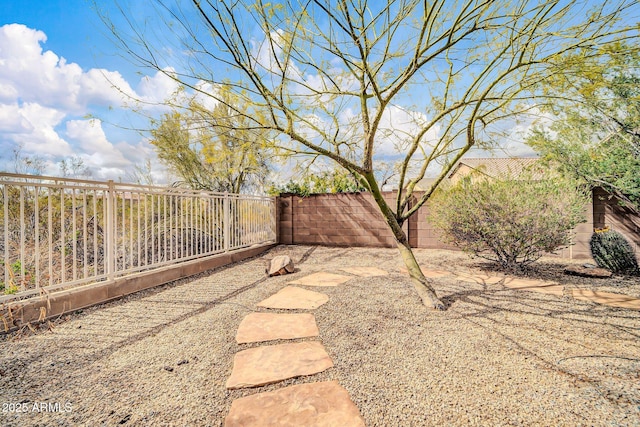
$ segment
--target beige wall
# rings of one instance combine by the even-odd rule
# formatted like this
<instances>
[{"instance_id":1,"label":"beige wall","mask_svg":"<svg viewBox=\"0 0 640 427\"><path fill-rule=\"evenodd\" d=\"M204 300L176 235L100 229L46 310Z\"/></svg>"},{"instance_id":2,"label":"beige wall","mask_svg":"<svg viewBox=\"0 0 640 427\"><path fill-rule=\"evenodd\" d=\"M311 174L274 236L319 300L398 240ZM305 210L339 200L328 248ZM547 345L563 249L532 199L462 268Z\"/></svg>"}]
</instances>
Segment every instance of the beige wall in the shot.
<instances>
[{"instance_id":1,"label":"beige wall","mask_svg":"<svg viewBox=\"0 0 640 427\"><path fill-rule=\"evenodd\" d=\"M279 216L279 242L285 244L317 244L335 246L356 246L395 247L395 241L371 195L367 193L350 193L348 194L327 194L304 197L285 195L278 198ZM574 229L574 245L558 252L558 256L565 258L590 259L589 241L594 227L600 227L607 224L624 234L632 243L635 251L639 256L640 238L640 218L604 197L602 190L595 190L594 195L594 203L585 207L587 222L579 225ZM404 226L411 246L416 248L451 249L456 248L442 242L438 236L438 232L427 219L429 209L424 205ZM395 192L383 193L386 200L392 204L395 199Z\"/></svg>"}]
</instances>

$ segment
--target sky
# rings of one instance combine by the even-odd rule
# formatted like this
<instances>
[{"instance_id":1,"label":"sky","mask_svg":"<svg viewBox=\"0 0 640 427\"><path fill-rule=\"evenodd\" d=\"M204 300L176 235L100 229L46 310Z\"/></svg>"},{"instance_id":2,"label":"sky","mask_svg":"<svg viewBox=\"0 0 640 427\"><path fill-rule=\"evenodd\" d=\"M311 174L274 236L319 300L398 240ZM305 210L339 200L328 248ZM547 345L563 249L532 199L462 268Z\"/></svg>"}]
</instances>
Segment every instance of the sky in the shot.
<instances>
[{"instance_id":1,"label":"sky","mask_svg":"<svg viewBox=\"0 0 640 427\"><path fill-rule=\"evenodd\" d=\"M138 68L128 60L111 40L107 28L100 20L90 1L80 0L0 0L0 171L16 172L14 152L18 149L21 157L38 158L44 162L44 175L60 175L60 161L79 157L90 171L92 179L110 179L128 181L136 165L141 166L149 159L154 166L156 180L162 180L164 175L156 160L153 148L144 135L130 127L145 127L147 123L121 106L127 99L123 92L143 99L160 100L176 88L167 78Z\"/></svg>"},{"instance_id":2,"label":"sky","mask_svg":"<svg viewBox=\"0 0 640 427\"><path fill-rule=\"evenodd\" d=\"M160 102L175 90L175 85L166 77L149 70L140 69L127 59L111 39L108 29L100 19L90 0L0 0L0 171L16 172L14 152L18 151L22 157L37 158L43 161L43 175L60 176L60 161L78 157L90 171L92 179L130 181L136 166L142 167L148 160L152 166L155 182L161 182L167 178L145 134L133 128L146 128L149 122L124 108L123 104L130 100L127 95L153 103ZM517 143L505 154L514 155L532 155L531 150ZM133 7L142 8L142 3L133 2ZM104 8L112 1L101 3ZM110 16L118 16L114 9Z\"/></svg>"}]
</instances>

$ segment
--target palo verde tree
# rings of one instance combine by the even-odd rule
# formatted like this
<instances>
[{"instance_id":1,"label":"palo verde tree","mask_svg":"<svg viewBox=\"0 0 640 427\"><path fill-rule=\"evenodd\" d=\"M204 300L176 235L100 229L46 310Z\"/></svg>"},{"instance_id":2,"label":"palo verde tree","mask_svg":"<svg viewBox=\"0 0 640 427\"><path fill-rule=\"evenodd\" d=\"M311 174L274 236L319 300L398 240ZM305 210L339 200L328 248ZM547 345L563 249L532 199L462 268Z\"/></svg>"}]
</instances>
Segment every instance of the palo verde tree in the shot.
<instances>
[{"instance_id":1,"label":"palo verde tree","mask_svg":"<svg viewBox=\"0 0 640 427\"><path fill-rule=\"evenodd\" d=\"M263 186L270 169L270 160L274 151L268 130L261 128L251 128L246 115L237 113L242 108L235 104L228 91L223 88L218 91L218 100L208 109L193 98L181 112L176 109L163 115L161 119L153 122L151 143L155 146L158 157L191 188L213 191L234 193L247 192Z\"/></svg>"},{"instance_id":2,"label":"palo verde tree","mask_svg":"<svg viewBox=\"0 0 640 427\"><path fill-rule=\"evenodd\" d=\"M445 307L417 264L402 226L428 199L453 166L472 147L489 148L497 143L500 120L531 108L538 84L552 73L563 73L561 59L572 52L596 52L596 47L637 37L637 25L625 26L623 19L636 19L640 7L635 0L604 2L565 0L398 0L378 1L356 0L285 0L268 2L244 0L157 0L154 18L124 11L127 25L114 27L114 35L123 48L147 66L161 71L172 65L178 72L166 73L197 92L202 86L198 82L223 85L246 102L247 108L235 112L246 118L246 129L263 129L277 133L283 148L328 158L355 175L373 196L395 239L416 289L424 304L441 310ZM391 143L399 155L398 196L392 204L384 201L376 175L376 161ZM440 171L431 188L419 197L413 192L416 185L434 165ZM162 22L162 31L152 25ZM177 52L170 59L165 52ZM200 95L216 97L214 92Z\"/></svg>"},{"instance_id":3,"label":"palo verde tree","mask_svg":"<svg viewBox=\"0 0 640 427\"><path fill-rule=\"evenodd\" d=\"M565 174L582 180L593 186L598 186L616 196L628 206L638 211L640 206L640 49L636 46L615 45L602 47L600 54L594 57L579 53L565 57L566 67L571 73L555 76L543 82L543 88L553 101L542 107L555 119L551 126L537 126L528 138L527 143L536 149L544 159L555 165Z\"/></svg>"}]
</instances>

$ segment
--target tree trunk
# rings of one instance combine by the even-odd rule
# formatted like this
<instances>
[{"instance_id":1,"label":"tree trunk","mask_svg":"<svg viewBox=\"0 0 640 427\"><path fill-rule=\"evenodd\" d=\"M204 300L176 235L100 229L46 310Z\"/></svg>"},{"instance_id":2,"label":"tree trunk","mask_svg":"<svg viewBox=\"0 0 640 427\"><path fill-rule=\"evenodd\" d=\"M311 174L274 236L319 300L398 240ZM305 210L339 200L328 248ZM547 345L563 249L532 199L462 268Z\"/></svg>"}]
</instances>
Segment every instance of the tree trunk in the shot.
<instances>
[{"instance_id":1,"label":"tree trunk","mask_svg":"<svg viewBox=\"0 0 640 427\"><path fill-rule=\"evenodd\" d=\"M408 239L405 238L403 242L402 242L397 239L397 245L414 286L415 290L425 306L438 310L445 310L445 305L437 296L432 286L422 272L421 269L416 260L412 250L408 243Z\"/></svg>"},{"instance_id":2,"label":"tree trunk","mask_svg":"<svg viewBox=\"0 0 640 427\"><path fill-rule=\"evenodd\" d=\"M388 225L393 233L397 245L414 286L415 290L425 306L431 308L438 310L445 310L445 306L437 296L434 289L422 272L416 260L406 234L403 230L395 215L382 196L381 192L375 181L373 174L365 175L373 197Z\"/></svg>"}]
</instances>

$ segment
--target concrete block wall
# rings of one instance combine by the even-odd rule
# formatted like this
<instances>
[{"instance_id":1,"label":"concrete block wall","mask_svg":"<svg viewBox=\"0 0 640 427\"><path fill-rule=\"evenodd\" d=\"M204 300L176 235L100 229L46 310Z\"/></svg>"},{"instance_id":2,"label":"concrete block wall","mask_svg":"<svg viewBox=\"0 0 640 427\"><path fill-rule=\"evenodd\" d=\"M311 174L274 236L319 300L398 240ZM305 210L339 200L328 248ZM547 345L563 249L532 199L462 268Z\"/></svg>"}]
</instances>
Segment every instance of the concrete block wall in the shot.
<instances>
[{"instance_id":1,"label":"concrete block wall","mask_svg":"<svg viewBox=\"0 0 640 427\"><path fill-rule=\"evenodd\" d=\"M334 194L311 195L306 198L292 195L283 195L278 198L280 244L315 244L345 246L396 247L395 240L370 193L343 193ZM402 226L413 247L430 248L454 248L439 241L437 230L426 220L427 208L423 207ZM396 192L386 192L382 194L388 203L395 205Z\"/></svg>"},{"instance_id":2,"label":"concrete block wall","mask_svg":"<svg viewBox=\"0 0 640 427\"><path fill-rule=\"evenodd\" d=\"M591 259L589 241L593 233L594 225L594 211L593 204L589 203L585 208L585 218L586 222L579 224L572 232L573 236L573 245L567 248L558 251L557 255L562 258L577 259Z\"/></svg>"},{"instance_id":3,"label":"concrete block wall","mask_svg":"<svg viewBox=\"0 0 640 427\"><path fill-rule=\"evenodd\" d=\"M411 246L415 248L440 249L448 249L457 250L455 246L445 243L441 238L441 234L437 228L429 221L429 209L428 205L423 205L409 220L409 241ZM423 193L414 193L416 199L422 196Z\"/></svg>"},{"instance_id":4,"label":"concrete block wall","mask_svg":"<svg viewBox=\"0 0 640 427\"><path fill-rule=\"evenodd\" d=\"M280 242L284 244L316 244L340 246L360 246L391 247L395 246L394 238L370 194L362 193L349 193L347 194L315 195L304 197L289 195L283 195L278 198L278 205L281 210L279 228Z\"/></svg>"},{"instance_id":5,"label":"concrete block wall","mask_svg":"<svg viewBox=\"0 0 640 427\"><path fill-rule=\"evenodd\" d=\"M278 198L278 221L279 242L285 244L316 244L334 246L352 246L395 247L395 241L371 195L367 193L351 193L347 194L326 194L303 197L291 195L283 195ZM585 206L586 222L578 225L574 230L574 245L557 252L559 257L577 259L591 259L589 241L594 229L608 225L627 237L640 258L640 217L620 206L601 190L595 189L593 202ZM440 237L439 232L428 220L429 212L428 206L423 206L403 225L411 246L415 248L444 249L457 249L452 245L444 243ZM388 192L383 194L388 203L395 204L396 192ZM417 193L414 197L418 198L421 194Z\"/></svg>"}]
</instances>

